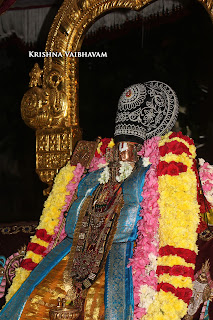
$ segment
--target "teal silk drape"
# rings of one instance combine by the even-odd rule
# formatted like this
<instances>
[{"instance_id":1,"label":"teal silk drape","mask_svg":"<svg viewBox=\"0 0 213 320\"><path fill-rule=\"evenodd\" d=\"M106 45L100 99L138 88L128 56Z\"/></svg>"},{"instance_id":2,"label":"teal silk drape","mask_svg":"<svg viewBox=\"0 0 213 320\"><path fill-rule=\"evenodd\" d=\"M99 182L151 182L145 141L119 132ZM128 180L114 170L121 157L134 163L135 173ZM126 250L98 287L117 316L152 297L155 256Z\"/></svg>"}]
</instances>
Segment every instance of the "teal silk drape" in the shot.
<instances>
[{"instance_id":1,"label":"teal silk drape","mask_svg":"<svg viewBox=\"0 0 213 320\"><path fill-rule=\"evenodd\" d=\"M108 257L105 270L106 277L105 286L105 320L133 320L134 304L133 289L131 268L127 267L129 259L132 257L134 242L137 236L137 222L139 218L140 203L142 199L141 194L144 183L146 172L148 168L144 168L141 161L139 161L135 170L125 181L122 185L124 205L121 211L113 244ZM81 207L86 197L92 194L95 189L99 184L98 180L102 169L88 174L80 183L78 190L78 199L74 202L69 211L66 222L66 229L67 237L43 259L39 265L33 270L28 278L17 292L0 313L0 320L12 319L16 320L20 319L21 313L28 298L34 289L45 277L69 252L71 248L74 231Z\"/></svg>"}]
</instances>

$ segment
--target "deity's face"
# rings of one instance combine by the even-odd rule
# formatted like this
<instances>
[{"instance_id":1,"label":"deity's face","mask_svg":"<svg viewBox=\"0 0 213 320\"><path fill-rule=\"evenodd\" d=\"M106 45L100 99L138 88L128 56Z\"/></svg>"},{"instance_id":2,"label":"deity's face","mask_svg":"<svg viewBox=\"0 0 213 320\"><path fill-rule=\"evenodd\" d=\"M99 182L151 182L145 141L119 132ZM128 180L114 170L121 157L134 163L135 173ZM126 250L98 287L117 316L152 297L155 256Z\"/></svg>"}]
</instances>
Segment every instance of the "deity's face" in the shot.
<instances>
[{"instance_id":1,"label":"deity's face","mask_svg":"<svg viewBox=\"0 0 213 320\"><path fill-rule=\"evenodd\" d=\"M119 159L120 161L129 162L136 162L138 158L137 155L137 143L132 142L122 141L123 142L118 142L116 145L117 150L118 148Z\"/></svg>"}]
</instances>

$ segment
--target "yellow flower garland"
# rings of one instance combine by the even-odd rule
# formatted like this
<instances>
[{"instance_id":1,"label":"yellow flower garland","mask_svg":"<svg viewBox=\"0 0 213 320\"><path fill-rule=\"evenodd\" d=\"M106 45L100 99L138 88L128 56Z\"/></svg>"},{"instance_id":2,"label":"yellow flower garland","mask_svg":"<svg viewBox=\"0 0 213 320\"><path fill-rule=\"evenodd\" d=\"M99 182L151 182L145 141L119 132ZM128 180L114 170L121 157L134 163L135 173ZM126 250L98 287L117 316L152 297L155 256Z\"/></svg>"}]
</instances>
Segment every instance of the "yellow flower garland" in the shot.
<instances>
[{"instance_id":1,"label":"yellow flower garland","mask_svg":"<svg viewBox=\"0 0 213 320\"><path fill-rule=\"evenodd\" d=\"M57 225L59 221L60 214L65 203L66 197L69 193L66 188L69 182L73 179L74 175L73 173L76 167L77 166L71 166L69 162L67 165L60 170L55 179L54 183L53 188L49 196L44 205L44 208L41 216L39 225L38 225L37 229L45 229L49 235L54 235L54 230ZM20 287L25 280L27 279L31 272L21 267L16 269L16 274L14 278L11 286L8 291L6 298L7 303ZM32 261L38 264L44 257L31 251L27 251L25 259L32 259ZM47 248L49 243L39 238L35 235L31 237L31 243L36 243Z\"/></svg>"},{"instance_id":2,"label":"yellow flower garland","mask_svg":"<svg viewBox=\"0 0 213 320\"><path fill-rule=\"evenodd\" d=\"M190 263L188 263L182 258L178 256L171 255L167 255L169 256L158 257L158 265L161 266L167 266L172 267L176 265L180 265L182 266L194 268L194 264Z\"/></svg>"},{"instance_id":3,"label":"yellow flower garland","mask_svg":"<svg viewBox=\"0 0 213 320\"><path fill-rule=\"evenodd\" d=\"M45 203L37 230L44 229L50 237L54 235L55 227L59 224L59 220L62 209L66 203L66 196L69 195L69 191L67 191L67 185L71 182L74 177L74 171L76 168L76 166L71 166L69 161L66 166L61 169L55 178L53 187L51 192L48 198ZM7 303L20 287L25 280L29 277L31 271L25 269L21 267L16 269L16 274L14 278L11 286L8 291L6 298ZM28 250L24 258L25 259L31 259L33 263L37 264L41 262L44 256L37 254L30 250ZM103 155L100 149L102 145L107 143L106 147L112 148L115 144L113 139L103 139L99 144L97 149L97 153ZM39 245L46 248L49 246L49 242L42 240L35 235L31 237L31 243ZM72 182L75 183L75 181Z\"/></svg>"},{"instance_id":4,"label":"yellow flower garland","mask_svg":"<svg viewBox=\"0 0 213 320\"><path fill-rule=\"evenodd\" d=\"M160 211L159 228L159 247L171 246L178 248L188 249L197 253L197 249L196 244L197 236L196 232L199 221L199 206L197 200L197 182L195 173L192 169L193 159L196 155L194 145L191 145L183 139L178 137L170 138L171 132L161 138L159 146L163 146L167 143L173 141L181 142L186 145L192 155L193 156L189 156L185 153L178 155L170 152L161 157L160 160L169 163L173 161L180 163L180 162L187 166L187 171L183 172L178 175L171 176L167 174L160 176L158 180L160 197L158 203ZM151 304L146 315L141 319L146 320L179 320L187 313L187 303L180 299L171 292L166 292L161 289L156 295L155 301ZM167 283L177 288L185 288L192 289L192 280L190 277L178 276L172 276L168 274L159 275L159 283ZM173 267L174 265L195 268L194 263L188 263L182 258L178 256L167 255L158 258L158 266L166 266Z\"/></svg>"},{"instance_id":5,"label":"yellow flower garland","mask_svg":"<svg viewBox=\"0 0 213 320\"><path fill-rule=\"evenodd\" d=\"M45 203L37 230L44 229L50 237L54 235L55 227L59 224L59 220L62 209L66 203L66 196L69 195L69 191L67 191L67 185L71 182L74 177L74 171L76 168L76 166L71 166L69 161L66 166L61 169L55 178L53 188L48 198ZM31 271L25 269L21 267L16 269L16 274L14 278L11 286L8 291L6 298L7 303L20 287L25 280L29 277ZM44 256L37 254L30 250L28 250L24 258L25 259L31 259L33 263L37 264L41 262ZM100 149L102 145L107 143L106 147L112 148L115 144L113 139L103 139L99 144L97 149L97 153L103 155ZM42 240L35 235L31 237L31 243L39 245L46 248L49 246L49 242Z\"/></svg>"}]
</instances>

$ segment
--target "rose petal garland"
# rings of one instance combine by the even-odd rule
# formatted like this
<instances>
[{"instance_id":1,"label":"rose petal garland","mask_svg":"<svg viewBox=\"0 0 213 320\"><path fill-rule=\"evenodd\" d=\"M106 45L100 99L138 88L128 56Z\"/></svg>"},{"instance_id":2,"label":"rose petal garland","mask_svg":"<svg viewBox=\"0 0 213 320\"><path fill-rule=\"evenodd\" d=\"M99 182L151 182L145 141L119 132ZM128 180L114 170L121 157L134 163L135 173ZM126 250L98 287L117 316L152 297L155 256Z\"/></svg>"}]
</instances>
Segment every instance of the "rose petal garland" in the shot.
<instances>
[{"instance_id":1,"label":"rose petal garland","mask_svg":"<svg viewBox=\"0 0 213 320\"><path fill-rule=\"evenodd\" d=\"M192 270L194 270L197 250L196 244L197 234L196 232L199 221L199 206L197 200L197 184L196 175L193 169L193 159L195 156L195 148L191 139L182 135L182 133L169 133L161 139L159 144L160 160L157 170L159 192L160 196L158 202L160 211L159 226L159 254L157 272L159 277L156 296L154 301L150 306L146 315L141 319L146 320L180 320L186 313L188 304L192 294L192 287L193 275Z\"/></svg>"}]
</instances>

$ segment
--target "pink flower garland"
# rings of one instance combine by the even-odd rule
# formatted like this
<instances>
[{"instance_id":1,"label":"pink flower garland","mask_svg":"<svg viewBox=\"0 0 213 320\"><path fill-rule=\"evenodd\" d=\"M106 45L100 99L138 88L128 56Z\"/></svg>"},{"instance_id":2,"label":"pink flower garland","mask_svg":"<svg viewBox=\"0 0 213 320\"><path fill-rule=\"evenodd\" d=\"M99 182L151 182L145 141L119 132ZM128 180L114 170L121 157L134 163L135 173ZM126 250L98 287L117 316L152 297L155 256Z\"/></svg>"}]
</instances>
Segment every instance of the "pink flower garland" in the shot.
<instances>
[{"instance_id":1,"label":"pink flower garland","mask_svg":"<svg viewBox=\"0 0 213 320\"><path fill-rule=\"evenodd\" d=\"M66 187L67 191L69 191L69 196L68 194L65 198L65 205L64 205L60 214L58 225L56 226L54 230L54 234L50 243L48 247L45 251L45 255L51 251L60 228L64 217L64 213L68 210L69 206L74 194L75 190L76 190L81 179L84 171L84 168L79 162L73 172L74 176L72 180L70 181ZM99 158L95 157L93 158L91 163L90 165L89 172L91 172L97 170L101 167L105 165L106 163L105 157L104 156ZM58 240L58 244L66 237L65 226L64 224L60 236Z\"/></svg>"},{"instance_id":2,"label":"pink flower garland","mask_svg":"<svg viewBox=\"0 0 213 320\"><path fill-rule=\"evenodd\" d=\"M213 166L206 162L202 159L199 159L200 168L199 171L200 177L202 184L203 191L207 199L211 205L212 207L213 205Z\"/></svg>"},{"instance_id":3,"label":"pink flower garland","mask_svg":"<svg viewBox=\"0 0 213 320\"><path fill-rule=\"evenodd\" d=\"M106 165L107 165L105 157L103 156L100 158L94 156L92 160L90 165L89 172L92 172L97 170Z\"/></svg>"},{"instance_id":4,"label":"pink flower garland","mask_svg":"<svg viewBox=\"0 0 213 320\"><path fill-rule=\"evenodd\" d=\"M58 233L62 223L64 217L64 213L68 210L70 203L81 179L84 171L84 168L79 162L73 172L74 176L72 180L70 181L66 187L67 191L69 191L69 196L68 194L65 198L65 205L64 205L60 214L59 221L58 225L56 226L54 230L54 234L51 241L49 246L48 247L45 252L45 255L50 252L53 246ZM58 244L66 237L65 226L64 224L60 236L58 240Z\"/></svg>"},{"instance_id":5,"label":"pink flower garland","mask_svg":"<svg viewBox=\"0 0 213 320\"><path fill-rule=\"evenodd\" d=\"M143 218L138 221L138 237L136 241L136 247L132 258L129 265L132 266L134 293L134 301L135 305L134 310L134 320L139 319L146 314L149 304L151 304L154 298L154 293L156 292L158 279L156 274L158 251L159 244L158 243L158 221L160 212L157 201L159 197L158 186L158 182L156 170L160 158L158 143L161 137L155 137L146 141L142 149L138 154L145 158L148 158L152 165L146 175L142 195L143 199L140 205L141 207L140 216Z\"/></svg>"}]
</instances>

